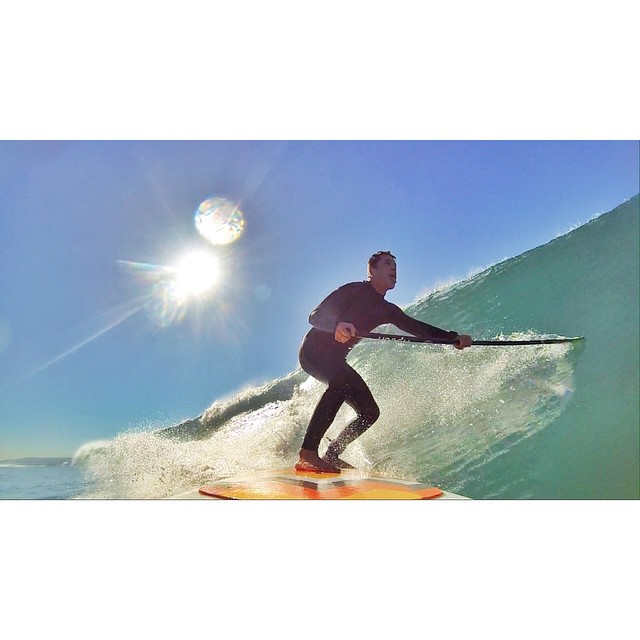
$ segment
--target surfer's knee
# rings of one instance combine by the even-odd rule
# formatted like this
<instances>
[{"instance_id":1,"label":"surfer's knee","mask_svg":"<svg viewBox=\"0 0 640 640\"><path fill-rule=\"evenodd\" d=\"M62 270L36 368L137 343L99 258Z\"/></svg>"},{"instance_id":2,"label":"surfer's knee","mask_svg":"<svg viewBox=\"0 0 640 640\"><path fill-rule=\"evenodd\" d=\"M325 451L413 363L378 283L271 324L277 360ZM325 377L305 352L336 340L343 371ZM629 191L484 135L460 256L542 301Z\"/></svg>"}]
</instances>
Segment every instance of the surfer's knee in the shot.
<instances>
[{"instance_id":1,"label":"surfer's knee","mask_svg":"<svg viewBox=\"0 0 640 640\"><path fill-rule=\"evenodd\" d=\"M364 411L360 413L360 416L363 422L365 422L369 426L373 425L378 419L380 415L380 410L376 402L374 402L366 407Z\"/></svg>"}]
</instances>

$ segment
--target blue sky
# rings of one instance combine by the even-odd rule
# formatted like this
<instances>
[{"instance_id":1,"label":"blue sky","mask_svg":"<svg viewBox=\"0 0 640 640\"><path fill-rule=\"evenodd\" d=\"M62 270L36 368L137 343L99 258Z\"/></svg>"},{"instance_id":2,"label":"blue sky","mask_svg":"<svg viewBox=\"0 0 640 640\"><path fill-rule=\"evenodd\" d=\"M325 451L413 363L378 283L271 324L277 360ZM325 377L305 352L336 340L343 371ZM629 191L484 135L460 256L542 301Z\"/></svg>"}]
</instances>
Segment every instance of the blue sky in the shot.
<instances>
[{"instance_id":1,"label":"blue sky","mask_svg":"<svg viewBox=\"0 0 640 640\"><path fill-rule=\"evenodd\" d=\"M297 347L307 328L307 313L327 294L341 283L366 278L366 258L374 251L388 248L398 257L399 283L387 298L405 305L425 290L544 243L599 213L608 211L638 192L638 143L621 141L514 142L450 141L224 141L218 142L0 141L0 390L0 458L34 455L71 455L82 443L110 437L128 428L167 425L199 414L216 399L292 371L297 365ZM144 310L133 313L151 286L118 261L173 265L190 249L207 249L221 260L223 276L209 298L192 301L182 321L162 327ZM218 194L240 203L247 223L243 237L229 246L213 248L196 231L192 215L202 199Z\"/></svg>"}]
</instances>

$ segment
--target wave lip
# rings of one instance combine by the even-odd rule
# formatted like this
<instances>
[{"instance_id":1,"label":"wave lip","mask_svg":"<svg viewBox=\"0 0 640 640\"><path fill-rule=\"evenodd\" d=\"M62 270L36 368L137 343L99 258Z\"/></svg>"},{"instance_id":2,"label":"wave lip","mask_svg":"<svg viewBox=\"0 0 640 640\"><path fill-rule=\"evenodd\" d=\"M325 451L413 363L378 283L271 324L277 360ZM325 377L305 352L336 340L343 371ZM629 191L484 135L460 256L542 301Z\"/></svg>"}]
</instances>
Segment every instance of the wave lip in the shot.
<instances>
[{"instance_id":1,"label":"wave lip","mask_svg":"<svg viewBox=\"0 0 640 640\"><path fill-rule=\"evenodd\" d=\"M84 463L92 457L106 453L111 443L111 440L96 440L84 444L79 447L74 454L71 460L71 465L79 465Z\"/></svg>"}]
</instances>

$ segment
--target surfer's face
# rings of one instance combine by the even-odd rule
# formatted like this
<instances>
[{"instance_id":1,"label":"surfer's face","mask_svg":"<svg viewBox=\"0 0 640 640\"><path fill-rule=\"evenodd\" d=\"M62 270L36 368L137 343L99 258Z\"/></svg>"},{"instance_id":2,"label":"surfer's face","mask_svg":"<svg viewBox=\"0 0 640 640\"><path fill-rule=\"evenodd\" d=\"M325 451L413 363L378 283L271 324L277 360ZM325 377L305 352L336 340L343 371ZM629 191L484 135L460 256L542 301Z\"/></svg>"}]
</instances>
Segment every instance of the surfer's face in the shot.
<instances>
[{"instance_id":1,"label":"surfer's face","mask_svg":"<svg viewBox=\"0 0 640 640\"><path fill-rule=\"evenodd\" d=\"M394 288L397 280L397 268L395 259L389 255L383 255L377 262L375 266L370 268L370 280L375 289L381 293Z\"/></svg>"}]
</instances>

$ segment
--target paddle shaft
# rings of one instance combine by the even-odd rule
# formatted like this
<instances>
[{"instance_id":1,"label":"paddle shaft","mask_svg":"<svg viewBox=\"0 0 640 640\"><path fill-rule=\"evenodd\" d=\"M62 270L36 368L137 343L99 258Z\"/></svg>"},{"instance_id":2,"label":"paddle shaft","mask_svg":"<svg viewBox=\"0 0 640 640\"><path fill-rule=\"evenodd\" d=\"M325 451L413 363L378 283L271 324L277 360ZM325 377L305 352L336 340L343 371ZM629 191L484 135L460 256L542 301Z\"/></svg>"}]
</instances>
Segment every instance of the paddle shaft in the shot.
<instances>
[{"instance_id":1,"label":"paddle shaft","mask_svg":"<svg viewBox=\"0 0 640 640\"><path fill-rule=\"evenodd\" d=\"M541 339L525 340L483 340L473 341L472 346L514 346L533 345L556 344L571 342L582 339L579 336L574 338ZM392 334L372 333L366 333L357 335L358 338L363 338L379 340L389 340L401 342L417 343L436 344L453 345L457 344L457 340L446 340L430 339L413 336L408 336Z\"/></svg>"}]
</instances>

